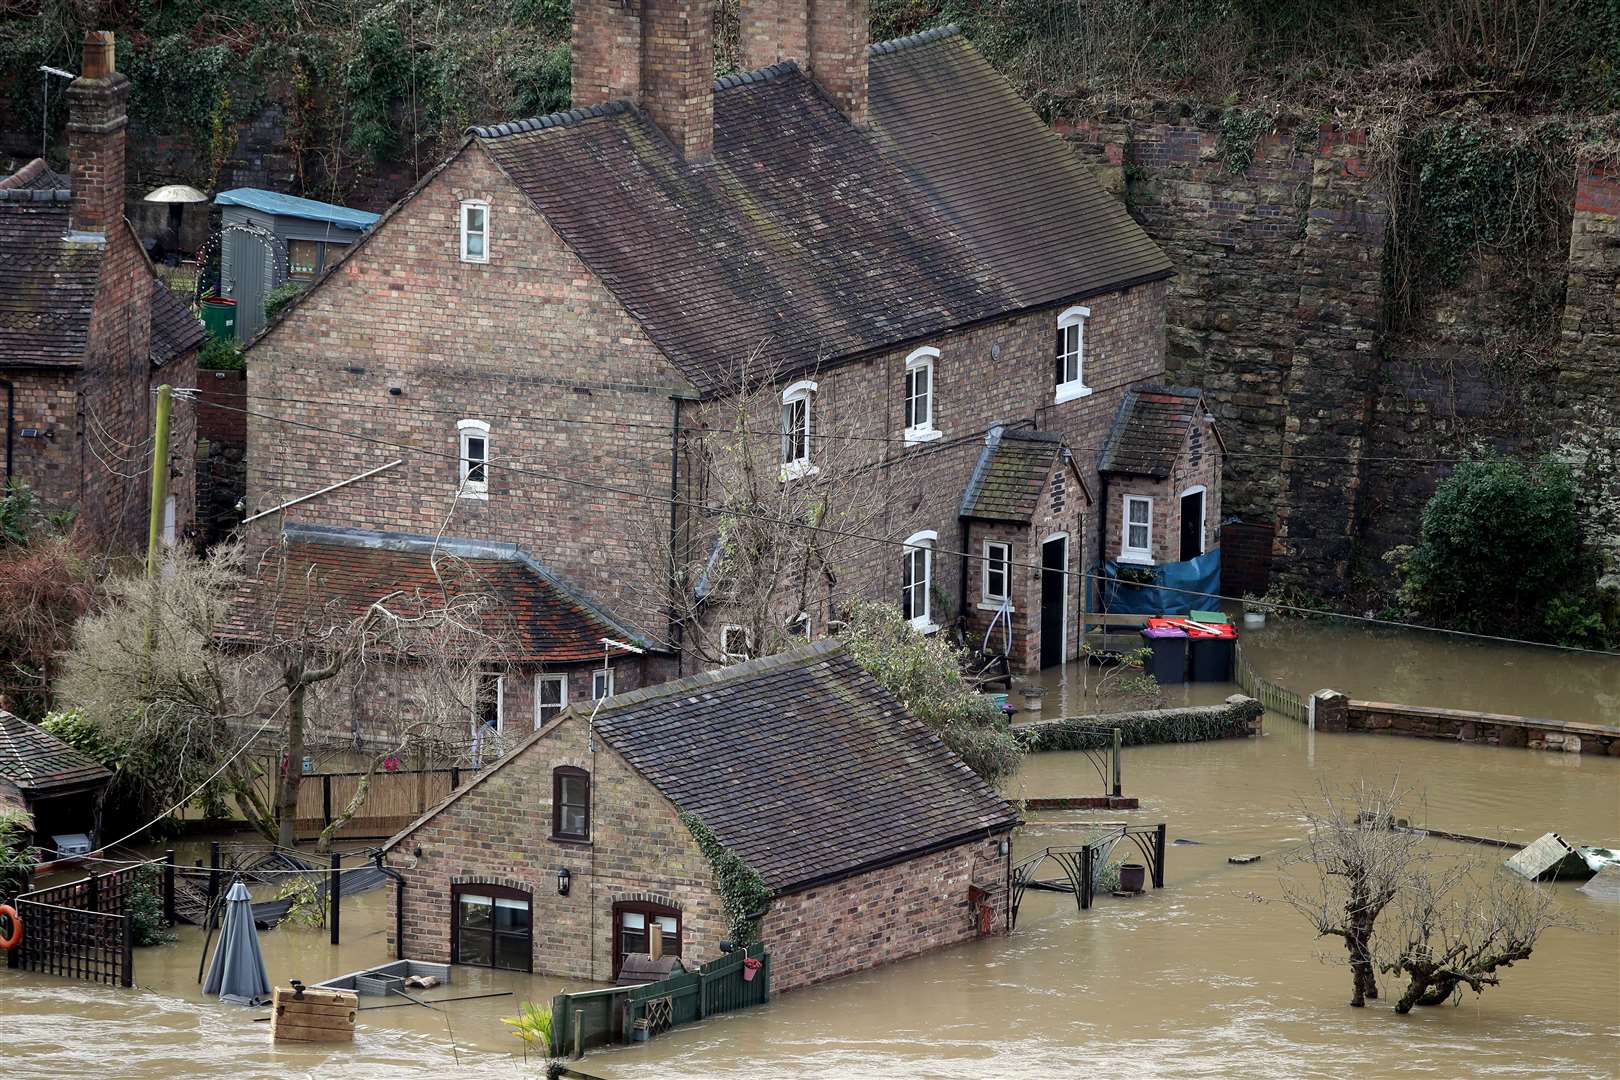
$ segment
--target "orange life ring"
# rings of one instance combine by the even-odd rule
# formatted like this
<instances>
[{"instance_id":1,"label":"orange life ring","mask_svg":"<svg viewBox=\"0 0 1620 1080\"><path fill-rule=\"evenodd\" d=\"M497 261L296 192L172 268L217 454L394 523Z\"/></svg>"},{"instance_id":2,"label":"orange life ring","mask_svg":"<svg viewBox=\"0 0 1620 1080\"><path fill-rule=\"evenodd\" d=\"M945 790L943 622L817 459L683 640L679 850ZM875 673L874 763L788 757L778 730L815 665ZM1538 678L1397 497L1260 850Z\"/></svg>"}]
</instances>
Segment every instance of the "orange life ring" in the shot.
<instances>
[{"instance_id":1,"label":"orange life ring","mask_svg":"<svg viewBox=\"0 0 1620 1080\"><path fill-rule=\"evenodd\" d=\"M11 928L9 936L0 939L0 948L9 949L15 948L22 940L23 926L22 921L17 911L10 905L0 904L0 917L9 917Z\"/></svg>"}]
</instances>

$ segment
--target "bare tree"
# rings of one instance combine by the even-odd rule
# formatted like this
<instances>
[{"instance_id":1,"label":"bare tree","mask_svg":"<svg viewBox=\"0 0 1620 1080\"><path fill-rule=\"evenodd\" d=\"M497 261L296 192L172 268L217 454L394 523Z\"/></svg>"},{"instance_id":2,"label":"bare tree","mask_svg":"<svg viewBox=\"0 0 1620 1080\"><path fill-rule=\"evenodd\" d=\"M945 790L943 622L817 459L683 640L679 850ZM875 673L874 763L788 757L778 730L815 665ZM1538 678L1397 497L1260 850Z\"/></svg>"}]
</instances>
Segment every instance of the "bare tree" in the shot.
<instances>
[{"instance_id":1,"label":"bare tree","mask_svg":"<svg viewBox=\"0 0 1620 1080\"><path fill-rule=\"evenodd\" d=\"M832 417L839 402L817 399L804 441L796 443L799 419L783 401L780 376L755 356L741 365L736 392L713 403L686 437L699 457L695 498L686 500L686 526L673 543L669 536L648 535L645 541L663 554L669 568L672 616L681 629L683 645L703 664L723 664L778 652L825 626L854 594L848 577L862 557L888 558L889 544L861 538L883 536L890 507L916 494L914 469L888 467L882 438L863 439Z\"/></svg>"},{"instance_id":2,"label":"bare tree","mask_svg":"<svg viewBox=\"0 0 1620 1080\"><path fill-rule=\"evenodd\" d=\"M1391 913L1397 921L1393 930L1386 926L1381 939L1391 943L1381 950L1380 967L1386 974L1405 974L1409 982L1394 1011L1405 1015L1415 1005L1441 1005L1465 985L1477 993L1500 982L1498 971L1530 956L1542 932L1559 921L1549 892L1498 867L1465 861L1441 867L1431 863L1411 867Z\"/></svg>"},{"instance_id":3,"label":"bare tree","mask_svg":"<svg viewBox=\"0 0 1620 1080\"><path fill-rule=\"evenodd\" d=\"M296 566L279 546L257 561L249 575L241 548L221 549L204 561L176 554L158 579L122 578L109 585L110 603L80 624L59 685L61 699L78 707L112 744L123 748L128 782L145 790L145 806L160 809L183 799L204 782L213 782L263 836L289 846L294 842L299 788L312 717L361 710L373 722L355 744L371 752L365 780L339 819L353 816L380 761L409 749L464 747L470 736L479 686L505 655L506 630L491 598L455 559L438 559L435 587L380 597L356 613L351 603L330 595L314 568ZM402 681L408 693L384 710L363 708L383 684ZM269 778L260 757L242 750L249 738L279 751Z\"/></svg>"},{"instance_id":4,"label":"bare tree","mask_svg":"<svg viewBox=\"0 0 1620 1080\"><path fill-rule=\"evenodd\" d=\"M1408 880L1414 861L1420 857L1419 835L1390 828L1406 793L1395 782L1388 788L1375 787L1363 780L1343 794L1324 786L1319 801L1301 808L1310 831L1302 848L1285 859L1285 865L1302 867L1304 880L1284 878L1283 899L1306 918L1320 936L1338 936L1344 941L1352 976L1352 1007L1359 1007L1378 996L1373 944L1375 922Z\"/></svg>"}]
</instances>

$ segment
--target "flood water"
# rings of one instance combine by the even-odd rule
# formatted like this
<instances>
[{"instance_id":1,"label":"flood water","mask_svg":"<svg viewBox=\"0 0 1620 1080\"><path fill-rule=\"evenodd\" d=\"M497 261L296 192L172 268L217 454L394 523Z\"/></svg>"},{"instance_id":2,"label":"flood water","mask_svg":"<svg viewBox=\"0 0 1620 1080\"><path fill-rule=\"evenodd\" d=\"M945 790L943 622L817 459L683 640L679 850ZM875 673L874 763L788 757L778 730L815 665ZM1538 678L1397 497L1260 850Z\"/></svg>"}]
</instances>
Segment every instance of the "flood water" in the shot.
<instances>
[{"instance_id":1,"label":"flood water","mask_svg":"<svg viewBox=\"0 0 1620 1080\"><path fill-rule=\"evenodd\" d=\"M1620 907L1555 884L1563 909L1584 926L1547 932L1533 957L1506 972L1502 986L1460 1004L1397 1017L1387 1002L1352 1011L1341 946L1314 938L1301 918L1279 902L1279 856L1304 835L1298 807L1322 783L1400 777L1421 788L1425 803L1413 817L1439 828L1525 841L1554 829L1575 844L1620 842L1620 758L1546 754L1392 737L1311 733L1291 721L1268 717L1262 739L1126 749L1125 790L1143 801L1136 813L1035 813L1015 841L1015 856L1081 838L1088 820L1166 821L1170 836L1198 842L1169 848L1166 889L1133 899L1102 898L1084 914L1067 895L1030 892L1013 935L975 941L778 998L766 1006L676 1030L646 1044L591 1052L582 1068L603 1077L1040 1077L1110 1075L1153 1077L1615 1076L1620 1058ZM500 1022L521 998L547 1001L563 982L459 967L441 997L513 989L518 997L448 1004L438 1013L411 1006L364 1013L352 1047L274 1047L255 1013L202 1000L196 983L201 934L183 927L177 946L136 950L137 991L94 986L0 970L0 1074L19 1078L115 1074L127 1077L320 1075L371 1078L411 1075L539 1076L542 1069L513 1054L518 1042ZM1581 720L1610 714L1592 696L1617 693L1606 675L1564 693L1583 668L1510 695L1515 677L1475 658L1461 664L1406 641L1391 650L1389 670L1340 660L1330 634L1287 686L1335 685L1356 695L1420 702L1428 664L1451 665L1447 685L1472 694L1482 681L1499 689L1472 706ZM317 981L386 959L382 889L344 901L344 946L331 950L324 931L282 927L261 936L273 980ZM1093 793L1101 784L1083 754L1031 757L1008 791L1019 798ZM1232 688L1210 685L1180 694L1190 700L1217 700ZM1253 634L1250 658L1272 645L1266 634ZM1259 854L1258 864L1229 865L1233 854Z\"/></svg>"}]
</instances>

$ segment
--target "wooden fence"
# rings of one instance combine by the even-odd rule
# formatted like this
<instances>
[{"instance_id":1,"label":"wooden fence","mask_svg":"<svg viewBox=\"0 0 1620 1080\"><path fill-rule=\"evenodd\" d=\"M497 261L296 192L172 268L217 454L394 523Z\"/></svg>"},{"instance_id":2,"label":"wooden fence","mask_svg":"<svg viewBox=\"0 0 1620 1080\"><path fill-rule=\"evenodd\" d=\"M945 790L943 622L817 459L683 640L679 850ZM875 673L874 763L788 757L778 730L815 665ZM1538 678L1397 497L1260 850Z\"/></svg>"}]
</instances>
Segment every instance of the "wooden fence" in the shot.
<instances>
[{"instance_id":1,"label":"wooden fence","mask_svg":"<svg viewBox=\"0 0 1620 1080\"><path fill-rule=\"evenodd\" d=\"M1300 722L1309 724L1311 720L1309 700L1259 675L1247 661L1239 641L1236 645L1234 655L1234 679L1243 691L1260 702L1267 712L1288 717Z\"/></svg>"},{"instance_id":2,"label":"wooden fence","mask_svg":"<svg viewBox=\"0 0 1620 1080\"><path fill-rule=\"evenodd\" d=\"M452 768L389 772L381 769L374 772L359 812L334 833L336 838L352 840L387 839L457 788L466 770ZM296 819L297 836L301 839L314 839L345 811L366 774L357 772L304 773L300 783ZM274 802L275 769L266 767L259 787L268 802Z\"/></svg>"},{"instance_id":3,"label":"wooden fence","mask_svg":"<svg viewBox=\"0 0 1620 1080\"><path fill-rule=\"evenodd\" d=\"M676 1026L769 1001L770 958L758 945L722 956L694 970L653 983L557 995L552 1002L554 1053L579 1055L591 1047L631 1040L639 1022L644 1020L650 1036ZM758 962L752 980L744 979L745 959Z\"/></svg>"},{"instance_id":4,"label":"wooden fence","mask_svg":"<svg viewBox=\"0 0 1620 1080\"><path fill-rule=\"evenodd\" d=\"M160 868L165 917L172 926L174 919L174 863L170 860L126 866L105 874L94 874L77 881L20 895L14 903L24 928L19 946L9 950L7 962L10 968L129 987L133 985L133 926L126 910L138 876L151 867Z\"/></svg>"}]
</instances>

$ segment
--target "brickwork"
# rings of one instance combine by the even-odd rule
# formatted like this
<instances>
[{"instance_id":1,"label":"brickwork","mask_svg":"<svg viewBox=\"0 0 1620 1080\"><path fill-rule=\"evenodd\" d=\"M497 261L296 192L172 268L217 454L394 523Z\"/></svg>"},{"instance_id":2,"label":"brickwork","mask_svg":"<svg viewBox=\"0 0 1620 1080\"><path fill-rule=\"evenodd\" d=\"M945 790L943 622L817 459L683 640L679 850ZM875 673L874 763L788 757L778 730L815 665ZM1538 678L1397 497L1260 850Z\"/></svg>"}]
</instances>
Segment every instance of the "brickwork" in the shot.
<instances>
[{"instance_id":1,"label":"brickwork","mask_svg":"<svg viewBox=\"0 0 1620 1080\"><path fill-rule=\"evenodd\" d=\"M984 890L991 934L1006 931L1010 856L999 854L999 837L973 841L835 883L774 899L761 925L762 937L772 956L773 990L785 992L980 936L979 914L969 903L969 887Z\"/></svg>"},{"instance_id":2,"label":"brickwork","mask_svg":"<svg viewBox=\"0 0 1620 1080\"><path fill-rule=\"evenodd\" d=\"M1132 476L1110 476L1108 480L1107 536L1103 544L1104 557L1114 559L1122 557L1127 527L1125 495L1137 495L1151 497L1151 561L1155 564L1181 561L1181 498L1195 487L1204 487L1202 550L1206 552L1220 543L1221 493L1221 456L1218 443L1201 423L1193 427L1177 459L1170 476L1164 480Z\"/></svg>"},{"instance_id":3,"label":"brickwork","mask_svg":"<svg viewBox=\"0 0 1620 1080\"><path fill-rule=\"evenodd\" d=\"M263 510L401 456L405 464L287 511L285 520L430 535L446 534L516 542L565 579L659 641L667 635L659 569L645 554L669 529L668 507L660 501L639 502L561 481L565 478L668 498L674 405L685 384L638 326L475 144L463 151L412 200L382 222L354 256L250 350L248 400L253 411L421 447L425 454L353 443L260 418L250 418L249 508ZM458 498L458 421L466 417L490 423L490 488L487 499ZM459 261L458 211L462 198L490 202L490 260L486 265ZM282 525L279 515L264 519L268 538Z\"/></svg>"},{"instance_id":4,"label":"brickwork","mask_svg":"<svg viewBox=\"0 0 1620 1080\"><path fill-rule=\"evenodd\" d=\"M68 138L73 197L71 219L73 229L108 235L122 225L125 178L125 133L130 82L115 70L113 34L105 31L91 31L86 34L80 76L70 84L67 93L69 104Z\"/></svg>"},{"instance_id":5,"label":"brickwork","mask_svg":"<svg viewBox=\"0 0 1620 1080\"><path fill-rule=\"evenodd\" d=\"M808 57L809 0L742 0L739 13L739 46L741 53L741 65L744 70L754 70L768 66L782 59L794 59L804 63Z\"/></svg>"},{"instance_id":6,"label":"brickwork","mask_svg":"<svg viewBox=\"0 0 1620 1080\"><path fill-rule=\"evenodd\" d=\"M713 0L641 0L642 16L641 69L641 102L647 113L688 161L708 161L713 155Z\"/></svg>"},{"instance_id":7,"label":"brickwork","mask_svg":"<svg viewBox=\"0 0 1620 1080\"><path fill-rule=\"evenodd\" d=\"M638 101L640 97L642 24L639 5L623 5L616 0L576 0L572 8L571 63L572 106L579 109L618 99Z\"/></svg>"},{"instance_id":8,"label":"brickwork","mask_svg":"<svg viewBox=\"0 0 1620 1080\"><path fill-rule=\"evenodd\" d=\"M199 373L197 384L200 400L196 408L198 437L211 443L241 447L247 444L247 417L244 411L247 407L247 373L243 371L209 371Z\"/></svg>"},{"instance_id":9,"label":"brickwork","mask_svg":"<svg viewBox=\"0 0 1620 1080\"><path fill-rule=\"evenodd\" d=\"M12 475L28 483L44 506L71 507L79 503L81 478L77 372L31 371L12 371L0 377L12 387L13 429L11 433ZM24 430L31 430L37 434L23 438Z\"/></svg>"},{"instance_id":10,"label":"brickwork","mask_svg":"<svg viewBox=\"0 0 1620 1080\"><path fill-rule=\"evenodd\" d=\"M1221 527L1220 542L1222 553L1222 590L1229 595L1264 595L1270 587L1270 579L1274 528L1266 523L1228 522Z\"/></svg>"},{"instance_id":11,"label":"brickwork","mask_svg":"<svg viewBox=\"0 0 1620 1080\"><path fill-rule=\"evenodd\" d=\"M868 104L868 76L866 52L869 38L867 0L805 0L808 7L808 62L805 69L854 126L864 128L867 122Z\"/></svg>"},{"instance_id":12,"label":"brickwork","mask_svg":"<svg viewBox=\"0 0 1620 1080\"><path fill-rule=\"evenodd\" d=\"M1447 740L1493 746L1620 756L1620 727L1536 719L1512 715L1353 700L1336 691L1324 690L1315 693L1317 728L1322 731L1372 733Z\"/></svg>"},{"instance_id":13,"label":"brickwork","mask_svg":"<svg viewBox=\"0 0 1620 1080\"><path fill-rule=\"evenodd\" d=\"M594 755L587 748L587 725L574 717L523 750L452 805L400 839L389 860L405 874L403 957L444 962L450 960L451 886L461 881L502 883L531 893L534 972L559 976L610 981L613 903L651 894L662 898L681 911L683 956L689 964L715 958L728 928L708 863L672 805L599 740ZM565 765L592 773L591 841L587 844L551 840L551 769ZM557 872L566 866L572 878L568 897L557 895ZM395 900L390 889L390 929Z\"/></svg>"}]
</instances>

